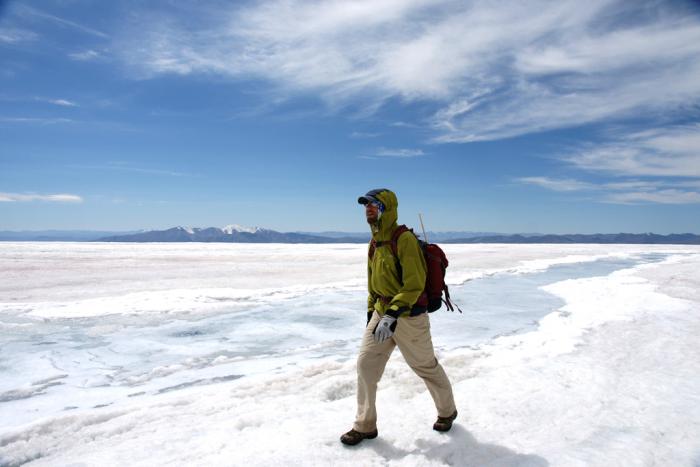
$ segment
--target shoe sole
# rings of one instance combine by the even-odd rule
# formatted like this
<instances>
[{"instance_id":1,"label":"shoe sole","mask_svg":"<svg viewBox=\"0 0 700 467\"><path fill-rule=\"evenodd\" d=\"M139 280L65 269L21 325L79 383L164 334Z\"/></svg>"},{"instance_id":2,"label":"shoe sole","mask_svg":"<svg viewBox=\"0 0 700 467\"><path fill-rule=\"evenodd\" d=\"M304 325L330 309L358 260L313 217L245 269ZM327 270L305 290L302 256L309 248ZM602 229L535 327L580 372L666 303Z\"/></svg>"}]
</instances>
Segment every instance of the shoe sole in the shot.
<instances>
[{"instance_id":1,"label":"shoe sole","mask_svg":"<svg viewBox=\"0 0 700 467\"><path fill-rule=\"evenodd\" d=\"M439 427L435 425L433 427L434 430L440 432L447 432L451 430L452 426L452 424L450 424L450 425L443 428L444 427Z\"/></svg>"},{"instance_id":2,"label":"shoe sole","mask_svg":"<svg viewBox=\"0 0 700 467\"><path fill-rule=\"evenodd\" d=\"M454 421L456 420L458 414L457 410L453 415L449 417L448 421L443 423L437 422L433 425L433 429L436 431L441 432L447 432L451 430Z\"/></svg>"},{"instance_id":3,"label":"shoe sole","mask_svg":"<svg viewBox=\"0 0 700 467\"><path fill-rule=\"evenodd\" d=\"M359 444L364 440L367 439L374 439L378 437L378 432L373 432L375 433L371 433L364 435L363 436L363 437L356 441L352 440L348 442L342 437L341 436L340 440L344 445L353 446Z\"/></svg>"}]
</instances>

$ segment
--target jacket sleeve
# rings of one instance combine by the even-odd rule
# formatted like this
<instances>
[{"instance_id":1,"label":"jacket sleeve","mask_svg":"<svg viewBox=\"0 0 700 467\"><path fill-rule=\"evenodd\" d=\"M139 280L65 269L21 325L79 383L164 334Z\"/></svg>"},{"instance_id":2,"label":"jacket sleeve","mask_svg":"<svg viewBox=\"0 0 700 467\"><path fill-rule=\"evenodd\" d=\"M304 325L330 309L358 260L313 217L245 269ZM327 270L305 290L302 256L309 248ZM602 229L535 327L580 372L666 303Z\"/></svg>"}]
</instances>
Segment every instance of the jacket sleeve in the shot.
<instances>
[{"instance_id":1,"label":"jacket sleeve","mask_svg":"<svg viewBox=\"0 0 700 467\"><path fill-rule=\"evenodd\" d=\"M377 295L372 291L371 282L372 269L371 266L371 259L368 254L367 270L368 290L368 296L367 311L370 312L374 311L375 305L377 299Z\"/></svg>"},{"instance_id":2,"label":"jacket sleeve","mask_svg":"<svg viewBox=\"0 0 700 467\"><path fill-rule=\"evenodd\" d=\"M402 286L398 292L393 298L389 307L389 313L396 316L410 313L411 308L416 302L424 290L426 281L426 265L424 256L417 239L414 235L406 233L400 236L397 243L398 256L402 272Z\"/></svg>"}]
</instances>

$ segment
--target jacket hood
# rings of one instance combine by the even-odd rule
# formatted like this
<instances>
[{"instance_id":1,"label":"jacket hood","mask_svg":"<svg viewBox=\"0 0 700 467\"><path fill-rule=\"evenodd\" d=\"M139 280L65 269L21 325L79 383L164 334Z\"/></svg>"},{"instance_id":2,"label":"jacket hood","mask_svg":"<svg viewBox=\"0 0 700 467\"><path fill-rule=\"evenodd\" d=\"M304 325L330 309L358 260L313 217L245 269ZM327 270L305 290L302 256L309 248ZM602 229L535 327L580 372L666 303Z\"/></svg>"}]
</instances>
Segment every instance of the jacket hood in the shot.
<instances>
[{"instance_id":1,"label":"jacket hood","mask_svg":"<svg viewBox=\"0 0 700 467\"><path fill-rule=\"evenodd\" d=\"M398 201L396 195L391 190L385 189L377 189L369 192L365 197L361 197L359 201L367 197L375 198L381 202L385 208L380 218L376 224L371 225L372 236L375 241L390 241L392 233L397 226L398 212Z\"/></svg>"}]
</instances>

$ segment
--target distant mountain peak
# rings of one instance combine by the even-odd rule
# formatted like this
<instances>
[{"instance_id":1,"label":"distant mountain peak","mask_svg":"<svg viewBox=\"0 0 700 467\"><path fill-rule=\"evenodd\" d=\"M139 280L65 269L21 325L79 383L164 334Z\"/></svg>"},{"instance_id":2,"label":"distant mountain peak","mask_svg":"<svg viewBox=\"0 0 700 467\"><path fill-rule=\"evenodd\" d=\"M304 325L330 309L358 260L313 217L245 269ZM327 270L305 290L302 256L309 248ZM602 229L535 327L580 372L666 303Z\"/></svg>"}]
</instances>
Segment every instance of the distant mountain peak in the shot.
<instances>
[{"instance_id":1,"label":"distant mountain peak","mask_svg":"<svg viewBox=\"0 0 700 467\"><path fill-rule=\"evenodd\" d=\"M235 232L239 232L248 233L254 234L260 231L265 230L258 227L251 227L243 226L236 224L231 224L221 228L222 232L230 235Z\"/></svg>"},{"instance_id":2,"label":"distant mountain peak","mask_svg":"<svg viewBox=\"0 0 700 467\"><path fill-rule=\"evenodd\" d=\"M195 234L196 231L200 229L196 228L188 227L181 226L179 226L174 229L177 230L183 231L191 235Z\"/></svg>"}]
</instances>

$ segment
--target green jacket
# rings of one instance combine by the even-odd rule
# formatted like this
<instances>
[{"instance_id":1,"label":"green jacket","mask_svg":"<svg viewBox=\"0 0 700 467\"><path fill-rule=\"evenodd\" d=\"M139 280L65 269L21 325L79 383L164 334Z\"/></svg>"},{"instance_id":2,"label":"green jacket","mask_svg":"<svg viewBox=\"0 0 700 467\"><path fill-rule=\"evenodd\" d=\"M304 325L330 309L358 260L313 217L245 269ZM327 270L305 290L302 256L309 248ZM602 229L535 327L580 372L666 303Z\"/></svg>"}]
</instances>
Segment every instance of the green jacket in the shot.
<instances>
[{"instance_id":1,"label":"green jacket","mask_svg":"<svg viewBox=\"0 0 700 467\"><path fill-rule=\"evenodd\" d=\"M376 224L371 226L373 239L377 242L387 242L376 248L373 257L368 260L368 311L376 310L380 315L388 313L395 317L408 315L411 309L423 291L425 286L427 268L424 256L416 237L409 233L401 234L397 242L398 258L400 262L402 271L401 278L396 266L396 259L392 252L390 243L393 232L397 227L398 209L398 202L395 194L388 189L375 196L385 205L385 210ZM388 299L388 303L384 303L381 297Z\"/></svg>"}]
</instances>

